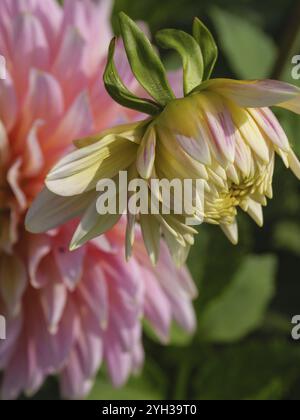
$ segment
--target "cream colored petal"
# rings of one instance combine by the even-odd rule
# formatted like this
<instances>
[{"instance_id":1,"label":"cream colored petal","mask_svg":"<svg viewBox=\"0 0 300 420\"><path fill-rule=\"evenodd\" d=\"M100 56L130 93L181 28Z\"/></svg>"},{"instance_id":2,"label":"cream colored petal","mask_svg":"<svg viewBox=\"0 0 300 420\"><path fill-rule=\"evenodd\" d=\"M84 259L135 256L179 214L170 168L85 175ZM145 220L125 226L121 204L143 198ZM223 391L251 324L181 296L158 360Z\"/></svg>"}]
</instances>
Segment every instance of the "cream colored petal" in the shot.
<instances>
[{"instance_id":1,"label":"cream colored petal","mask_svg":"<svg viewBox=\"0 0 300 420\"><path fill-rule=\"evenodd\" d=\"M96 192L92 191L79 196L69 197L62 197L53 193L46 188L37 196L26 216L25 224L27 231L34 233L42 233L57 227L81 215L89 205L91 201L96 194Z\"/></svg>"},{"instance_id":2,"label":"cream colored petal","mask_svg":"<svg viewBox=\"0 0 300 420\"><path fill-rule=\"evenodd\" d=\"M262 227L264 223L263 212L261 204L258 203L253 200L249 199L248 205L247 212L249 215L256 223L259 227Z\"/></svg>"},{"instance_id":3,"label":"cream colored petal","mask_svg":"<svg viewBox=\"0 0 300 420\"><path fill-rule=\"evenodd\" d=\"M156 161L156 165L157 169L163 171L167 179L174 179L178 178L185 179L208 179L208 175L205 166L196 161L189 156L182 149L178 154L176 150L176 146L172 151L171 143L169 144L158 142L157 146Z\"/></svg>"},{"instance_id":4,"label":"cream colored petal","mask_svg":"<svg viewBox=\"0 0 300 420\"><path fill-rule=\"evenodd\" d=\"M297 87L287 83L273 80L263 80L243 81L228 79L212 79L201 86L201 89L215 91L233 101L241 107L250 108L267 107L277 105L293 110L298 113L300 110L299 101L300 89Z\"/></svg>"},{"instance_id":5,"label":"cream colored petal","mask_svg":"<svg viewBox=\"0 0 300 420\"><path fill-rule=\"evenodd\" d=\"M288 139L283 129L279 123L277 119L271 110L267 108L263 108L259 109L248 109L248 111L255 120L258 125L272 143L279 148L286 152L289 152L290 146Z\"/></svg>"},{"instance_id":6,"label":"cream colored petal","mask_svg":"<svg viewBox=\"0 0 300 420\"><path fill-rule=\"evenodd\" d=\"M148 215L144 215L140 214L140 223L144 241L148 254L153 265L157 264L159 258L160 242L161 235L160 234L160 225L158 221L154 216Z\"/></svg>"},{"instance_id":7,"label":"cream colored petal","mask_svg":"<svg viewBox=\"0 0 300 420\"><path fill-rule=\"evenodd\" d=\"M155 130L152 125L151 127L149 127L144 136L138 150L137 155L137 159L136 166L137 164L137 169L141 177L145 179L149 179L153 171L155 159L156 147L156 134Z\"/></svg>"},{"instance_id":8,"label":"cream colored petal","mask_svg":"<svg viewBox=\"0 0 300 420\"><path fill-rule=\"evenodd\" d=\"M78 148L89 146L96 143L109 135L114 135L128 140L137 144L140 144L145 131L145 126L152 120L145 120L147 121L140 122L121 125L111 128L93 136L88 137L80 139L74 141L74 145Z\"/></svg>"},{"instance_id":9,"label":"cream colored petal","mask_svg":"<svg viewBox=\"0 0 300 420\"><path fill-rule=\"evenodd\" d=\"M136 216L133 214L128 213L127 216L126 234L125 245L125 253L127 262L131 257L132 255L132 252L135 240L135 236L136 228L135 229Z\"/></svg>"},{"instance_id":10,"label":"cream colored petal","mask_svg":"<svg viewBox=\"0 0 300 420\"><path fill-rule=\"evenodd\" d=\"M77 150L71 153L61 160L52 170L47 177L46 184L49 190L59 195L66 196L76 195L94 189L98 181L103 178L112 178L120 171L126 169L136 159L137 146L132 142L109 135L97 143Z\"/></svg>"},{"instance_id":11,"label":"cream colored petal","mask_svg":"<svg viewBox=\"0 0 300 420\"><path fill-rule=\"evenodd\" d=\"M234 165L230 165L227 169L227 172L228 176L234 184L239 185L240 181L240 179L237 171Z\"/></svg>"},{"instance_id":12,"label":"cream colored petal","mask_svg":"<svg viewBox=\"0 0 300 420\"><path fill-rule=\"evenodd\" d=\"M163 226L162 230L163 230L164 237L169 250L173 260L178 268L182 267L185 264L189 254L190 249L190 245L186 244L183 240L183 244L177 240L173 238L175 237L170 233L170 231Z\"/></svg>"},{"instance_id":13,"label":"cream colored petal","mask_svg":"<svg viewBox=\"0 0 300 420\"><path fill-rule=\"evenodd\" d=\"M120 214L111 214L101 215L97 212L96 201L94 201L89 207L84 214L81 220L71 241L70 250L74 250L80 247L89 241L103 234L112 228L120 219L122 215Z\"/></svg>"},{"instance_id":14,"label":"cream colored petal","mask_svg":"<svg viewBox=\"0 0 300 420\"><path fill-rule=\"evenodd\" d=\"M233 245L237 245L238 243L238 225L236 219L231 225L227 224L221 224L220 226L222 230L226 236Z\"/></svg>"},{"instance_id":15,"label":"cream colored petal","mask_svg":"<svg viewBox=\"0 0 300 420\"><path fill-rule=\"evenodd\" d=\"M265 140L255 121L251 115L247 111L243 109L230 104L231 111L232 115L235 125L241 134L243 139L250 147L260 159L266 163L268 163L270 159L270 152Z\"/></svg>"}]
</instances>

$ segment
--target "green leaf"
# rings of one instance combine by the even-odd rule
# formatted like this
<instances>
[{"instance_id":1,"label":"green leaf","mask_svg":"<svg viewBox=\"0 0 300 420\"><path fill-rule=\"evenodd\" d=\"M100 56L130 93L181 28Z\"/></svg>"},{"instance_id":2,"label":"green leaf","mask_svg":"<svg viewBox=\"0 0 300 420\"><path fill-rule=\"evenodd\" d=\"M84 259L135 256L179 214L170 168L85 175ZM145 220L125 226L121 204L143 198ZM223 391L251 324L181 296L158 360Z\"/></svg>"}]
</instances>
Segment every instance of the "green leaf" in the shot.
<instances>
[{"instance_id":1,"label":"green leaf","mask_svg":"<svg viewBox=\"0 0 300 420\"><path fill-rule=\"evenodd\" d=\"M272 39L268 36L258 27L252 24L247 20L223 10L213 7L211 13L211 17L214 22L216 30L219 36L219 41L226 56L232 68L236 73L237 76L245 79L264 78L269 77L272 71L277 55L277 49Z\"/></svg>"},{"instance_id":2,"label":"green leaf","mask_svg":"<svg viewBox=\"0 0 300 420\"><path fill-rule=\"evenodd\" d=\"M116 39L114 37L110 43L107 63L103 77L105 87L110 96L119 104L128 108L132 109L151 115L155 115L159 113L161 109L157 104L152 101L145 99L138 98L134 94L129 91L120 78L114 63L114 56Z\"/></svg>"},{"instance_id":3,"label":"green leaf","mask_svg":"<svg viewBox=\"0 0 300 420\"><path fill-rule=\"evenodd\" d=\"M193 34L201 49L203 57L204 63L204 70L203 81L207 80L210 78L218 57L218 49L213 36L206 26L196 17L193 24Z\"/></svg>"},{"instance_id":4,"label":"green leaf","mask_svg":"<svg viewBox=\"0 0 300 420\"><path fill-rule=\"evenodd\" d=\"M202 82L203 74L203 59L200 47L192 36L183 31L174 29L166 29L158 32L156 38L160 46L164 48L168 48L176 50L182 58L184 78L184 94L187 95Z\"/></svg>"},{"instance_id":5,"label":"green leaf","mask_svg":"<svg viewBox=\"0 0 300 420\"><path fill-rule=\"evenodd\" d=\"M169 338L167 342L168 346L183 347L187 346L193 339L193 334L190 333L184 330L175 322L173 322L170 329L170 333ZM147 337L156 343L161 345L162 341L157 335L151 325L147 320L143 320L143 330Z\"/></svg>"},{"instance_id":6,"label":"green leaf","mask_svg":"<svg viewBox=\"0 0 300 420\"><path fill-rule=\"evenodd\" d=\"M195 379L193 386L197 391L192 398L204 400L278 400L286 398L290 393L296 382L299 377L300 367L300 356L299 347L285 340L274 339L265 341L253 340L246 342L224 347L218 349L212 348L208 348L203 351L198 350L198 369L193 375Z\"/></svg>"},{"instance_id":7,"label":"green leaf","mask_svg":"<svg viewBox=\"0 0 300 420\"><path fill-rule=\"evenodd\" d=\"M161 106L165 106L170 101L175 98L167 79L166 72L162 63L159 57L148 39L142 31L125 13L121 12L119 15L121 32L125 47L130 66L136 78L143 87Z\"/></svg>"},{"instance_id":8,"label":"green leaf","mask_svg":"<svg viewBox=\"0 0 300 420\"><path fill-rule=\"evenodd\" d=\"M224 342L232 342L241 339L251 332L261 324L266 310L275 290L275 275L276 259L272 256L251 256L246 257L233 279L223 293L208 304L200 319L200 335L205 340L221 343Z\"/></svg>"}]
</instances>

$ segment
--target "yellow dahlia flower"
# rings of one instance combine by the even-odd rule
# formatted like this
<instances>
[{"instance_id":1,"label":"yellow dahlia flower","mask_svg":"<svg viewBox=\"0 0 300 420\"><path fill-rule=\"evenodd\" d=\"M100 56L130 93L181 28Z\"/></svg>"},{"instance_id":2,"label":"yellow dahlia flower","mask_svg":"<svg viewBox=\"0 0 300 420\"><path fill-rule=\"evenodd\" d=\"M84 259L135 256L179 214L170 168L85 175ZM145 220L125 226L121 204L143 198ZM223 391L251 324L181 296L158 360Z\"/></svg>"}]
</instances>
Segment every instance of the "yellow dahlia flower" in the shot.
<instances>
[{"instance_id":1,"label":"yellow dahlia flower","mask_svg":"<svg viewBox=\"0 0 300 420\"><path fill-rule=\"evenodd\" d=\"M125 106L150 114L144 121L117 127L90 138L83 139L75 142L77 149L58 163L48 175L45 189L34 204L27 218L27 228L34 232L46 230L77 216L81 219L71 245L73 249L103 233L117 223L129 202L120 203L121 191L129 185L121 185L117 178L120 171L128 171L128 181L138 178L147 180L148 188L143 195L153 195L151 180L203 180L204 200L201 209L194 205L192 214L176 213L172 202L169 215L163 212L164 199L160 192L155 192L159 210L157 215L141 210L138 215L127 212L127 254L129 258L134 240L134 224L140 222L146 247L154 264L159 256L159 238L163 235L177 264L183 263L193 242L196 231L190 224L191 220L219 225L233 244L238 243L238 231L236 219L238 208L248 213L260 227L263 223L262 208L272 196L272 183L276 153L280 156L286 166L300 179L300 164L281 126L269 107L278 106L300 114L300 88L277 81L240 81L224 79L209 79L217 58L217 48L209 31L197 18L194 23L193 36L178 30L166 30L158 32L157 39L162 47L175 49L182 56L184 97L176 98L169 84L163 65L149 41L138 27L125 14L120 15L122 37L131 68L136 78L144 89L153 99L136 98L125 86L118 76L114 62L114 39L111 44L104 80L107 90L116 101ZM117 187L114 193L119 199L119 211L115 214L99 215L96 204L100 192L95 190L103 178L116 179Z\"/></svg>"}]
</instances>

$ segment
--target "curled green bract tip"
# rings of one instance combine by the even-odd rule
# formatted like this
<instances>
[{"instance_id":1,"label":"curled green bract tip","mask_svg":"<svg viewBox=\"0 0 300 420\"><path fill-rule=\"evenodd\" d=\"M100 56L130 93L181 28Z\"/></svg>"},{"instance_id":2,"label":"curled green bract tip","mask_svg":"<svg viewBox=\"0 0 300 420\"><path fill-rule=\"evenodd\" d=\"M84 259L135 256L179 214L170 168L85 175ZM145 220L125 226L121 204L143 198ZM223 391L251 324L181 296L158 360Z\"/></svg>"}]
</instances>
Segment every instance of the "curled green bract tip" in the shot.
<instances>
[{"instance_id":1,"label":"curled green bract tip","mask_svg":"<svg viewBox=\"0 0 300 420\"><path fill-rule=\"evenodd\" d=\"M128 61L135 78L151 98L140 98L135 95L126 87L118 73L114 61L116 38L112 39L109 49L107 63L103 78L106 89L109 94L116 102L125 107L154 116L160 113L169 102L176 99L167 78L167 72L157 52L142 30L123 12L119 15L121 34ZM218 55L217 47L211 34L202 22L196 18L193 27L193 36L180 30L170 29L159 31L156 38L160 47L173 49L178 52L181 57L183 65L183 86L184 96L188 96L206 80L210 77Z\"/></svg>"}]
</instances>

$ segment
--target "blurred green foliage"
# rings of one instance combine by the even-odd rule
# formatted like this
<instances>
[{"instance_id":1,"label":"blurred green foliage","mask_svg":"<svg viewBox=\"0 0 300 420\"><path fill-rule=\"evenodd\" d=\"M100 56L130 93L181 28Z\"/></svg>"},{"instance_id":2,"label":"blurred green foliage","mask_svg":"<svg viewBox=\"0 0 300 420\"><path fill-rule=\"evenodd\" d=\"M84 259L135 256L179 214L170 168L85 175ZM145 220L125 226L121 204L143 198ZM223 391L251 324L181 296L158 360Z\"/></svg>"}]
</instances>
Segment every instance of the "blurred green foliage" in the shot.
<instances>
[{"instance_id":1,"label":"blurred green foliage","mask_svg":"<svg viewBox=\"0 0 300 420\"><path fill-rule=\"evenodd\" d=\"M240 244L235 248L224 238L220 230L211 226L200 226L198 239L189 257L189 266L199 289L199 298L195 303L199 326L194 338L190 338L174 327L170 346L162 347L146 328L145 338L146 364L141 376L130 380L128 386L115 391L107 381L105 373L100 373L89 399L209 399L300 400L300 342L291 341L291 318L296 314L300 314L300 282L299 277L300 255L300 185L290 172L286 170L278 159L274 183L274 198L265 211L265 227L259 230L244 214L240 216ZM278 72L281 78L290 81L291 57L294 53L300 53L300 28L295 26L294 15L299 2L292 0L200 0L116 0L113 24L118 32L116 13L122 9L133 18L147 21L153 31L168 27L175 27L190 31L193 17L198 16L211 28L217 39L221 54L215 74L239 78L253 78L270 77ZM296 150L300 155L300 118L282 110L277 112ZM292 29L299 33L292 43L285 44L290 39ZM165 58L171 66L175 57L168 54ZM53 382L50 386L53 394Z\"/></svg>"}]
</instances>

